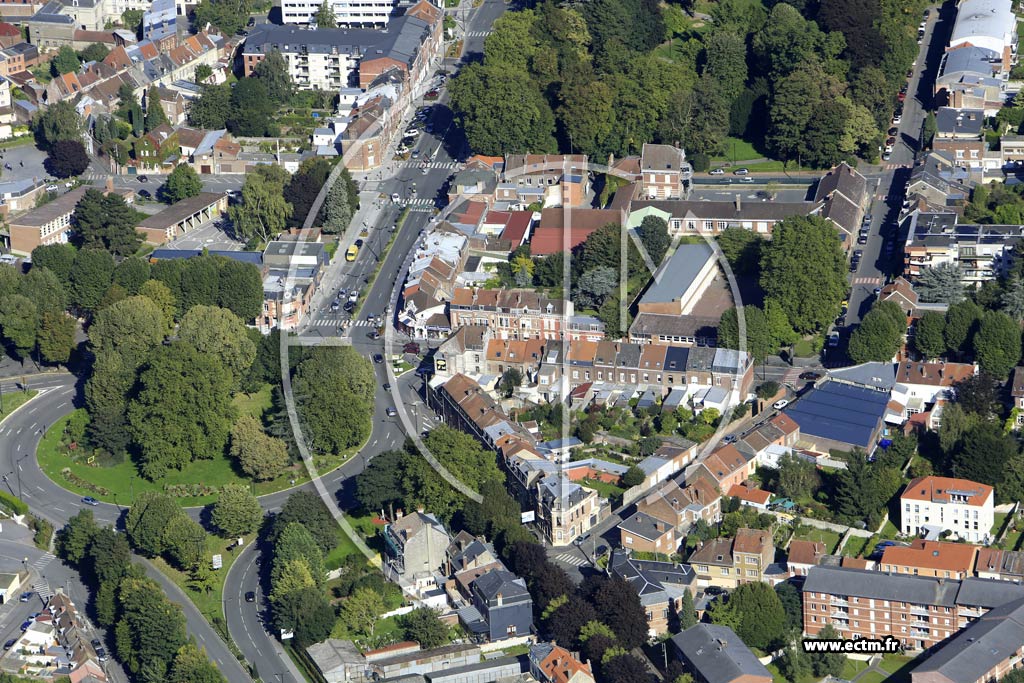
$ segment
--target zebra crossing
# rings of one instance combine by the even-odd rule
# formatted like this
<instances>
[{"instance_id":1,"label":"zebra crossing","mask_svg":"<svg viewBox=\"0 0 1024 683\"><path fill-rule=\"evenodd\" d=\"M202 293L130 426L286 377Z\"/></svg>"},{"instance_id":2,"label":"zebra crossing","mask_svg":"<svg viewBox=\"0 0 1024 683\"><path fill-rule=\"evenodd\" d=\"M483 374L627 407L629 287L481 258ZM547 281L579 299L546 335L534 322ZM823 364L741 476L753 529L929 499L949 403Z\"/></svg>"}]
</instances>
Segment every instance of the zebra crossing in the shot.
<instances>
[{"instance_id":1,"label":"zebra crossing","mask_svg":"<svg viewBox=\"0 0 1024 683\"><path fill-rule=\"evenodd\" d=\"M871 284L879 286L882 284L882 279L879 277L857 277L852 279L852 284L855 285L871 285Z\"/></svg>"},{"instance_id":2,"label":"zebra crossing","mask_svg":"<svg viewBox=\"0 0 1024 683\"><path fill-rule=\"evenodd\" d=\"M39 597L45 604L54 594L49 585L48 582L43 581L39 581L32 584L33 591L38 594Z\"/></svg>"},{"instance_id":3,"label":"zebra crossing","mask_svg":"<svg viewBox=\"0 0 1024 683\"><path fill-rule=\"evenodd\" d=\"M579 567L592 564L588 560L584 558L577 552L567 552L556 555L554 559L558 562L563 564L567 564L572 566Z\"/></svg>"},{"instance_id":4,"label":"zebra crossing","mask_svg":"<svg viewBox=\"0 0 1024 683\"><path fill-rule=\"evenodd\" d=\"M45 553L30 564L36 571L41 572L57 557L50 553Z\"/></svg>"},{"instance_id":5,"label":"zebra crossing","mask_svg":"<svg viewBox=\"0 0 1024 683\"><path fill-rule=\"evenodd\" d=\"M467 37L472 38L482 38L486 37L490 35L491 31L471 31L466 34Z\"/></svg>"},{"instance_id":6,"label":"zebra crossing","mask_svg":"<svg viewBox=\"0 0 1024 683\"><path fill-rule=\"evenodd\" d=\"M341 325L341 321L323 318L311 321L310 325L316 327L337 327ZM351 323L348 327L373 327L373 324L365 320L358 320Z\"/></svg>"},{"instance_id":7,"label":"zebra crossing","mask_svg":"<svg viewBox=\"0 0 1024 683\"><path fill-rule=\"evenodd\" d=\"M408 161L403 163L403 168L421 168L425 167L435 169L453 170L459 167L459 163L454 161L442 162L426 162Z\"/></svg>"}]
</instances>

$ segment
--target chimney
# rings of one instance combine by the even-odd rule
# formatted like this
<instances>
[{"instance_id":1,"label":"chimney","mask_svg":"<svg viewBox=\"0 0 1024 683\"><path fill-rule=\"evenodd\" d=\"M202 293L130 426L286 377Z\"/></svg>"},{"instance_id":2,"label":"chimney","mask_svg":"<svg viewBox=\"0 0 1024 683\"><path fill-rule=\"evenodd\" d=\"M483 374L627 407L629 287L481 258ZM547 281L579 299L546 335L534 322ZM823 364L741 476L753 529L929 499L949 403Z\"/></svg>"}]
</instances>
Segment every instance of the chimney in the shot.
<instances>
[{"instance_id":1,"label":"chimney","mask_svg":"<svg viewBox=\"0 0 1024 683\"><path fill-rule=\"evenodd\" d=\"M496 597L498 607L502 607L503 605L503 597L502 593L499 592Z\"/></svg>"},{"instance_id":2,"label":"chimney","mask_svg":"<svg viewBox=\"0 0 1024 683\"><path fill-rule=\"evenodd\" d=\"M737 193L735 196L735 207L737 212L740 212L742 208L741 201L741 194Z\"/></svg>"}]
</instances>

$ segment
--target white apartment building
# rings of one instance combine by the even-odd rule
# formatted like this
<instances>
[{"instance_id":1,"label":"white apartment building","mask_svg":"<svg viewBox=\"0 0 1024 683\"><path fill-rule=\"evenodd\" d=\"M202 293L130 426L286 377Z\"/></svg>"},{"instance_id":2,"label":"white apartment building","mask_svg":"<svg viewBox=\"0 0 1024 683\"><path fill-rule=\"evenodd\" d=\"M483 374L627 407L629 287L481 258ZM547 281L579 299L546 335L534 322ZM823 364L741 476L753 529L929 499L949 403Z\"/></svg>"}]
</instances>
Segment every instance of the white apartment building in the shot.
<instances>
[{"instance_id":1,"label":"white apartment building","mask_svg":"<svg viewBox=\"0 0 1024 683\"><path fill-rule=\"evenodd\" d=\"M991 539L989 534L994 522L994 494L991 486L963 479L933 476L916 478L908 484L901 496L901 531L906 534L919 535L923 534L936 535L948 530L959 538L972 543L987 543Z\"/></svg>"},{"instance_id":2,"label":"white apartment building","mask_svg":"<svg viewBox=\"0 0 1024 683\"><path fill-rule=\"evenodd\" d=\"M349 27L386 27L388 23L393 7L391 0L328 0L338 25ZM309 25L322 4L322 0L281 0L282 23ZM334 28L325 26L319 28Z\"/></svg>"}]
</instances>

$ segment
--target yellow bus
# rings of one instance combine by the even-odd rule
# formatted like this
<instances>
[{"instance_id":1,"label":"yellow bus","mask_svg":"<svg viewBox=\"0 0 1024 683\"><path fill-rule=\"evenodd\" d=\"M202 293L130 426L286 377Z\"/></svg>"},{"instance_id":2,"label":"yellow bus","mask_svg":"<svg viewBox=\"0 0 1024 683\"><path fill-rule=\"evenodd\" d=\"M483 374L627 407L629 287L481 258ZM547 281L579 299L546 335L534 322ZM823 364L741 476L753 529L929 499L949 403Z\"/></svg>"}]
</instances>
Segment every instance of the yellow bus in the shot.
<instances>
[{"instance_id":1,"label":"yellow bus","mask_svg":"<svg viewBox=\"0 0 1024 683\"><path fill-rule=\"evenodd\" d=\"M359 249L356 245L351 245L348 249L345 257L347 262L354 262L357 256Z\"/></svg>"}]
</instances>

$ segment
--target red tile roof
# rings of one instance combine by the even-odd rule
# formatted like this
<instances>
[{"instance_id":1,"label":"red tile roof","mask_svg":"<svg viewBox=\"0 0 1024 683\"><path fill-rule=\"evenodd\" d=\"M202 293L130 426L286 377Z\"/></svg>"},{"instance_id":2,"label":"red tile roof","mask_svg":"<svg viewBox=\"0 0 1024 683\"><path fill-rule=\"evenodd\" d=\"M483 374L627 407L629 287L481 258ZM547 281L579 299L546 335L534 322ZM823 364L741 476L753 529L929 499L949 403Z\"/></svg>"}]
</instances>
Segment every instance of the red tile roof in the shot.
<instances>
[{"instance_id":1,"label":"red tile roof","mask_svg":"<svg viewBox=\"0 0 1024 683\"><path fill-rule=\"evenodd\" d=\"M501 234L501 238L510 242L514 245L522 244L529 230L532 220L532 212L528 211L513 211Z\"/></svg>"},{"instance_id":2,"label":"red tile roof","mask_svg":"<svg viewBox=\"0 0 1024 683\"><path fill-rule=\"evenodd\" d=\"M915 478L911 481L901 495L901 499L946 503L950 503L950 492L968 494L966 505L981 506L991 499L993 491L991 486L963 479L933 476Z\"/></svg>"},{"instance_id":3,"label":"red tile roof","mask_svg":"<svg viewBox=\"0 0 1024 683\"><path fill-rule=\"evenodd\" d=\"M736 497L741 500L759 505L766 505L771 498L771 494L767 491L757 488L753 488L740 484L734 484L726 494L731 497Z\"/></svg>"},{"instance_id":4,"label":"red tile roof","mask_svg":"<svg viewBox=\"0 0 1024 683\"><path fill-rule=\"evenodd\" d=\"M801 564L814 566L818 565L822 557L826 556L826 549L823 543L819 541L799 540L793 540L788 549L787 564Z\"/></svg>"},{"instance_id":5,"label":"red tile roof","mask_svg":"<svg viewBox=\"0 0 1024 683\"><path fill-rule=\"evenodd\" d=\"M887 566L924 568L929 569L960 572L969 574L973 573L975 559L979 546L965 544L940 542L917 539L910 547L892 546L885 549L881 562L884 571Z\"/></svg>"}]
</instances>

